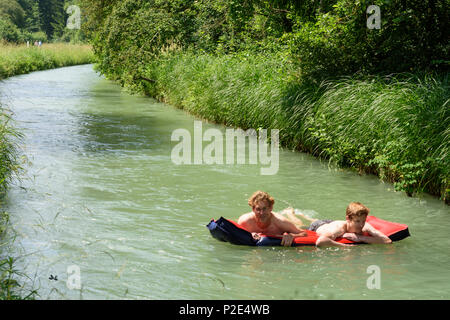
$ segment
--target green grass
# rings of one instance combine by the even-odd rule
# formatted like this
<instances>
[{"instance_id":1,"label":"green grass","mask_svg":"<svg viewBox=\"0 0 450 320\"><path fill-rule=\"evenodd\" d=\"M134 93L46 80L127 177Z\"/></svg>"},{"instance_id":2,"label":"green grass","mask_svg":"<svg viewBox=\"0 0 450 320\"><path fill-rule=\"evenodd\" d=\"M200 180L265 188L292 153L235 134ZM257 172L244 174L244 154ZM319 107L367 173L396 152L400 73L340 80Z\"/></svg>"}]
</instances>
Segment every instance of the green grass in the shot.
<instances>
[{"instance_id":1,"label":"green grass","mask_svg":"<svg viewBox=\"0 0 450 320\"><path fill-rule=\"evenodd\" d=\"M0 79L20 74L23 74L35 71L74 65L85 64L94 62L94 56L91 47L88 45L68 44L64 43L44 44L40 47L21 45L16 45L5 43L0 43Z\"/></svg>"},{"instance_id":2,"label":"green grass","mask_svg":"<svg viewBox=\"0 0 450 320\"><path fill-rule=\"evenodd\" d=\"M409 195L425 191L440 197L448 203L450 199L450 110L449 101L450 95L448 75L424 75L402 74L386 77L367 77L360 79L343 79L324 82L319 85L303 83L297 78L295 69L282 54L260 55L239 54L218 56L176 52L171 54L166 54L148 64L144 77L153 81L134 82L130 84L163 101L184 109L204 119L234 127L249 128L276 128L280 130L280 142L285 147L308 152L341 166L354 168L359 172L373 173L383 179L394 183L396 190L404 191Z\"/></svg>"}]
</instances>

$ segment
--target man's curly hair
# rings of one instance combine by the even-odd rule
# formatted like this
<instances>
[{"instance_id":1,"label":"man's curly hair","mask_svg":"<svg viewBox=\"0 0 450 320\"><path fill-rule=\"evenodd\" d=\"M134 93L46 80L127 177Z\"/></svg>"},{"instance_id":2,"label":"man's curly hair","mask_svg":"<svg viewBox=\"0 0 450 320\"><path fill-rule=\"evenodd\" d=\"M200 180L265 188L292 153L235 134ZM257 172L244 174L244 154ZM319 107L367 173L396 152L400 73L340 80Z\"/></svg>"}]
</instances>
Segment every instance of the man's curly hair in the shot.
<instances>
[{"instance_id":1,"label":"man's curly hair","mask_svg":"<svg viewBox=\"0 0 450 320\"><path fill-rule=\"evenodd\" d=\"M272 208L273 206L275 201L268 193L261 191L257 191L248 199L248 203L252 208L260 201L266 201Z\"/></svg>"}]
</instances>

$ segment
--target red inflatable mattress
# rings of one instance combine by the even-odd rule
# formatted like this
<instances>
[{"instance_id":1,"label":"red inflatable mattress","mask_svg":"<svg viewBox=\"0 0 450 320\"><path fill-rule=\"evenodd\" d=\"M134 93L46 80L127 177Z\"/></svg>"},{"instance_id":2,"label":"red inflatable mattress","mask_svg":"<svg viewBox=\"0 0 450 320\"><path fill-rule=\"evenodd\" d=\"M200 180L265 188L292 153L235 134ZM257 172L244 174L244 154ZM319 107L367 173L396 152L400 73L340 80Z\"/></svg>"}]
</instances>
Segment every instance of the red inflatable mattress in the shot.
<instances>
[{"instance_id":1,"label":"red inflatable mattress","mask_svg":"<svg viewBox=\"0 0 450 320\"><path fill-rule=\"evenodd\" d=\"M255 240L250 233L234 221L222 217L216 221L212 220L207 226L210 231L212 236L218 240L225 241L236 244L246 245L267 246L272 246L281 245L281 238L269 235L262 235L260 240ZM388 221L380 219L374 216L368 216L366 221L375 228L387 236L393 241L398 241L410 236L407 225ZM318 236L315 231L304 230L307 232L307 236L301 237L296 237L293 242L292 246L296 246L315 245ZM335 241L346 244L353 244L356 242L342 238L337 238Z\"/></svg>"}]
</instances>

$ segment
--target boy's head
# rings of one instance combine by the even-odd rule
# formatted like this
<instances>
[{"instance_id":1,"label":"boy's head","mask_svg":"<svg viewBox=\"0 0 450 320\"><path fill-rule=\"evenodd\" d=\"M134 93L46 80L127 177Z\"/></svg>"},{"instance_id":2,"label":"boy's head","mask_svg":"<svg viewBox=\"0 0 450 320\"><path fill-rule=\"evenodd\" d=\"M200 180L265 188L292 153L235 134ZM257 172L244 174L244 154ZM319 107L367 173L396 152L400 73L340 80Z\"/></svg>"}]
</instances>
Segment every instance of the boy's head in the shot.
<instances>
[{"instance_id":1,"label":"boy's head","mask_svg":"<svg viewBox=\"0 0 450 320\"><path fill-rule=\"evenodd\" d=\"M348 206L346 210L346 219L348 228L347 232L361 233L363 228L365 224L366 219L370 211L370 209L358 202L351 202Z\"/></svg>"},{"instance_id":2,"label":"boy's head","mask_svg":"<svg viewBox=\"0 0 450 320\"><path fill-rule=\"evenodd\" d=\"M252 210L255 214L257 219L260 220L266 220L270 218L273 206L275 201L274 200L268 193L261 191L257 191L248 199L248 203L252 208Z\"/></svg>"}]
</instances>

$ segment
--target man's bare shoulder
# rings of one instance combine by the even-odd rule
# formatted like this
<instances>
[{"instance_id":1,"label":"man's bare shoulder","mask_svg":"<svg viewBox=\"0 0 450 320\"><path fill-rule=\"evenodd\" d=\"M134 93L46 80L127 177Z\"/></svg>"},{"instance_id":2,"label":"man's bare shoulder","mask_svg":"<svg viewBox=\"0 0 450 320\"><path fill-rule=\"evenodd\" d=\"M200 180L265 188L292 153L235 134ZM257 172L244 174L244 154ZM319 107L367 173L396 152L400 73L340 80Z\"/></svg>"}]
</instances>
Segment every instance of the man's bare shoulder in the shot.
<instances>
[{"instance_id":1,"label":"man's bare shoulder","mask_svg":"<svg viewBox=\"0 0 450 320\"><path fill-rule=\"evenodd\" d=\"M254 216L253 212L249 212L249 213L244 214L240 216L238 220L238 224L243 224L248 223L253 220L254 220Z\"/></svg>"}]
</instances>

